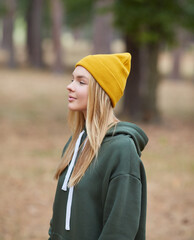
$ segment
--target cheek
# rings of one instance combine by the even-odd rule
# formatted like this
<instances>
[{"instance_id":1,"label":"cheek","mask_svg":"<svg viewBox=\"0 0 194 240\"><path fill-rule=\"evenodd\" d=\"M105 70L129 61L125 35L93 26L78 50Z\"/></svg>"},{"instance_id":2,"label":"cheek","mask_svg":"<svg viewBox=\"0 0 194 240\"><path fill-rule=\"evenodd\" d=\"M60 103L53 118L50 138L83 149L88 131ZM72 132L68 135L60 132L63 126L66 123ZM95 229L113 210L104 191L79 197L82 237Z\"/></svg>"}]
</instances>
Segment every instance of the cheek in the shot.
<instances>
[{"instance_id":1,"label":"cheek","mask_svg":"<svg viewBox=\"0 0 194 240\"><path fill-rule=\"evenodd\" d=\"M88 99L88 89L86 89L83 93L82 98L83 96L83 98L86 103Z\"/></svg>"},{"instance_id":2,"label":"cheek","mask_svg":"<svg viewBox=\"0 0 194 240\"><path fill-rule=\"evenodd\" d=\"M85 96L87 102L88 98L88 91L86 94L86 98Z\"/></svg>"}]
</instances>

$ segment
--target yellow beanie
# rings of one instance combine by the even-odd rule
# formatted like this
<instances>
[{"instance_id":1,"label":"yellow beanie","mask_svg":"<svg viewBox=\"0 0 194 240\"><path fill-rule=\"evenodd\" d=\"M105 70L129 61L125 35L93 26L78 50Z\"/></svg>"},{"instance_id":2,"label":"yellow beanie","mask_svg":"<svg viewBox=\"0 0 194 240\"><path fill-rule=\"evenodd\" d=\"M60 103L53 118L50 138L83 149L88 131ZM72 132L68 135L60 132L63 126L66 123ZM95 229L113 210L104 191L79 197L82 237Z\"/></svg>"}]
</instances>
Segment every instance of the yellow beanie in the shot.
<instances>
[{"instance_id":1,"label":"yellow beanie","mask_svg":"<svg viewBox=\"0 0 194 240\"><path fill-rule=\"evenodd\" d=\"M94 78L104 90L107 93L111 100L113 108L122 96L123 95L126 84L127 78L130 72L131 64L131 55L128 53L119 53L117 54L104 54L90 55L85 57L78 62L75 66L75 67L80 66L84 67Z\"/></svg>"}]
</instances>

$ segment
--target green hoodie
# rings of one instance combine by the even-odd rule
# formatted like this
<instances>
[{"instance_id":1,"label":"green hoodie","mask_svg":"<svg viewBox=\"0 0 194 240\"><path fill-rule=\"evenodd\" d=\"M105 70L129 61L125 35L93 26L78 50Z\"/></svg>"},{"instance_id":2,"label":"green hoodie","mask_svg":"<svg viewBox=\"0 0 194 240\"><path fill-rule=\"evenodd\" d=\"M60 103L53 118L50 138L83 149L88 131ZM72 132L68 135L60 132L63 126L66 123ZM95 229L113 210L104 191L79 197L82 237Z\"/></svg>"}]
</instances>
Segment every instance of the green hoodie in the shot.
<instances>
[{"instance_id":1,"label":"green hoodie","mask_svg":"<svg viewBox=\"0 0 194 240\"><path fill-rule=\"evenodd\" d=\"M67 167L63 172L59 178L53 209L53 216L50 224L49 235L51 240L145 240L146 212L146 177L143 165L140 159L141 153L148 141L146 134L135 124L124 122L120 122L115 126L109 129L101 145L97 158L92 162L79 183L74 188L70 205L70 230L65 229L66 224L68 199L70 194L70 189L64 192L62 188L67 171ZM86 138L86 132L82 137L81 142ZM71 139L70 139L66 145L63 152L64 153Z\"/></svg>"}]
</instances>

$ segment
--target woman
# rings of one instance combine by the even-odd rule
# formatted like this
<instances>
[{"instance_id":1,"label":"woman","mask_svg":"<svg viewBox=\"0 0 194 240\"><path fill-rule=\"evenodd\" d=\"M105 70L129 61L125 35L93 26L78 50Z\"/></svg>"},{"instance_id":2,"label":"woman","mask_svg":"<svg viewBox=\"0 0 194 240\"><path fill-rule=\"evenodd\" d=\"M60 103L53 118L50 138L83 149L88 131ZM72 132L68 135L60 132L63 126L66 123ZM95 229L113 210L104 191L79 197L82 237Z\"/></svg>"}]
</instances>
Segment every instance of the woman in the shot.
<instances>
[{"instance_id":1,"label":"woman","mask_svg":"<svg viewBox=\"0 0 194 240\"><path fill-rule=\"evenodd\" d=\"M128 52L119 54L90 55L80 60L76 65L73 75L73 80L67 87L69 94L68 102L70 124L72 131L72 136L69 140L64 148L62 155L62 160L58 168L55 176L58 180L58 184L53 209L53 216L51 222L49 231L50 239L55 240L139 240L145 239L146 205L146 178L144 168L140 158L141 152L147 143L148 139L144 132L135 124L120 121L114 116L113 109L123 94L131 64L131 56Z\"/></svg>"}]
</instances>

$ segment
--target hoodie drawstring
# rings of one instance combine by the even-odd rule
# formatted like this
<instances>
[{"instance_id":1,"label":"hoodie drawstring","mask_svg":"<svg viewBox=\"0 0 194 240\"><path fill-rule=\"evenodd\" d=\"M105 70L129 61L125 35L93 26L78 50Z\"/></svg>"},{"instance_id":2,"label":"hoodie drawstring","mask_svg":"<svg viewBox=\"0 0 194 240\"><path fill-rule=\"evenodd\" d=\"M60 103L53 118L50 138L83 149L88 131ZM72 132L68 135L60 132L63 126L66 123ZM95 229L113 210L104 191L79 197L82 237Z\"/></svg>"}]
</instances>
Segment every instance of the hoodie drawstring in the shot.
<instances>
[{"instance_id":1,"label":"hoodie drawstring","mask_svg":"<svg viewBox=\"0 0 194 240\"><path fill-rule=\"evenodd\" d=\"M62 190L67 191L68 184L73 168L74 167L78 152L81 139L85 131L84 130L80 133L75 145L74 152L72 159L68 167L68 169L62 186ZM73 196L74 186L73 186L69 188L68 199L67 198L66 215L66 219L65 228L66 230L70 230L70 225L71 209ZM84 148L85 144L84 145L82 149Z\"/></svg>"}]
</instances>

